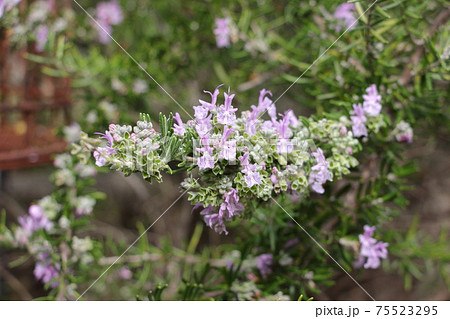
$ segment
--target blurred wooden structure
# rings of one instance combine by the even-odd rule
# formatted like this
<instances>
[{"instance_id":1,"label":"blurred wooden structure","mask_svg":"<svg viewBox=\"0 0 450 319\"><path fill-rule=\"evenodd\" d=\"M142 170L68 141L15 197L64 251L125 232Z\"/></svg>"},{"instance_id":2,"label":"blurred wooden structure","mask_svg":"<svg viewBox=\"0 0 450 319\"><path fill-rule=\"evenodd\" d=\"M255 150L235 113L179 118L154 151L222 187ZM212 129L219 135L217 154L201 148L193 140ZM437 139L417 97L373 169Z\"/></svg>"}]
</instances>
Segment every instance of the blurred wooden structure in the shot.
<instances>
[{"instance_id":1,"label":"blurred wooden structure","mask_svg":"<svg viewBox=\"0 0 450 319\"><path fill-rule=\"evenodd\" d=\"M70 122L70 80L66 78L56 78L45 75L41 71L43 66L39 64L26 59L26 53L37 54L34 43L29 43L23 48L13 48L9 40L10 31L0 28L0 170L20 169L49 162L53 154L64 151L66 147L64 140L55 135L57 128Z\"/></svg>"}]
</instances>

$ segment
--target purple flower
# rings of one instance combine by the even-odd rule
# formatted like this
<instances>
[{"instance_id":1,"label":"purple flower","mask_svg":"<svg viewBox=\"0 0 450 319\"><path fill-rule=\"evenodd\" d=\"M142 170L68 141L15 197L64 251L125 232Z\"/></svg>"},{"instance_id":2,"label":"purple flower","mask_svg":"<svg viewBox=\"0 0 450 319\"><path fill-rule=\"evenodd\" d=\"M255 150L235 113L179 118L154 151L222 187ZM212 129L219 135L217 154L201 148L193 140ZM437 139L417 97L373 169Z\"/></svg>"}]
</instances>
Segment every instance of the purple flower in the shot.
<instances>
[{"instance_id":1,"label":"purple flower","mask_svg":"<svg viewBox=\"0 0 450 319\"><path fill-rule=\"evenodd\" d=\"M252 136L256 134L256 130L258 125L260 122L260 120L256 117L254 117L251 113L250 115L247 119L245 126L245 129L248 134Z\"/></svg>"},{"instance_id":2,"label":"purple flower","mask_svg":"<svg viewBox=\"0 0 450 319\"><path fill-rule=\"evenodd\" d=\"M272 105L272 100L266 96L268 95L272 96L271 92L265 89L260 90L260 95L258 101L258 106L254 106L254 105L251 106L252 110L252 114L254 117L258 117L260 113L264 112L267 109Z\"/></svg>"},{"instance_id":3,"label":"purple flower","mask_svg":"<svg viewBox=\"0 0 450 319\"><path fill-rule=\"evenodd\" d=\"M107 131L106 130L104 134L102 133L93 133L96 134L101 135L100 139L101 138L106 139L109 147L112 147L114 140L112 135L111 132Z\"/></svg>"},{"instance_id":4,"label":"purple flower","mask_svg":"<svg viewBox=\"0 0 450 319\"><path fill-rule=\"evenodd\" d=\"M222 221L219 214L216 212L217 213L204 214L204 220L207 226L213 229L215 225L215 224L219 224L223 222ZM205 213L206 213L206 211L202 211Z\"/></svg>"},{"instance_id":5,"label":"purple flower","mask_svg":"<svg viewBox=\"0 0 450 319\"><path fill-rule=\"evenodd\" d=\"M36 279L41 281L46 284L50 282L59 276L59 272L61 269L60 263L53 264L50 255L47 253L42 253L37 256L38 260L36 263L35 268L33 272ZM59 281L53 281L50 285L51 288L55 288L59 286Z\"/></svg>"},{"instance_id":6,"label":"purple flower","mask_svg":"<svg viewBox=\"0 0 450 319\"><path fill-rule=\"evenodd\" d=\"M196 119L196 123L195 128L199 136L202 137L208 134L209 132L212 128L213 127L211 121L212 114L209 115L209 116L203 119Z\"/></svg>"},{"instance_id":7,"label":"purple flower","mask_svg":"<svg viewBox=\"0 0 450 319\"><path fill-rule=\"evenodd\" d=\"M342 28L342 25L349 29L349 30L353 29L356 25L357 18L354 16L355 6L353 3L343 3L337 7L335 13L334 11L333 17L339 21L339 24L334 26L335 30L338 32L340 32Z\"/></svg>"},{"instance_id":8,"label":"purple flower","mask_svg":"<svg viewBox=\"0 0 450 319\"><path fill-rule=\"evenodd\" d=\"M316 152L311 153L316 158L317 164L311 168L311 171L309 179L309 183L311 186L312 190L322 195L324 192L323 184L327 181L332 181L331 175L328 169L329 163L330 162L326 161L322 151L319 147Z\"/></svg>"},{"instance_id":9,"label":"purple flower","mask_svg":"<svg viewBox=\"0 0 450 319\"><path fill-rule=\"evenodd\" d=\"M98 3L96 11L97 18L103 22L110 25L116 25L120 24L123 20L123 13L121 8L118 2L114 0L107 2L102 2Z\"/></svg>"},{"instance_id":10,"label":"purple flower","mask_svg":"<svg viewBox=\"0 0 450 319\"><path fill-rule=\"evenodd\" d=\"M184 124L183 123L179 113L177 112L174 117L175 121L176 119L177 124L174 124L174 134L176 134L180 136L183 136L185 132Z\"/></svg>"},{"instance_id":11,"label":"purple flower","mask_svg":"<svg viewBox=\"0 0 450 319\"><path fill-rule=\"evenodd\" d=\"M217 86L213 93L212 93L208 91L203 91L211 96L211 103L203 101L204 100L199 100L202 106L206 107L209 111L211 111L215 110L218 96L220 92L219 91L219 87L223 85L222 83L221 85Z\"/></svg>"},{"instance_id":12,"label":"purple flower","mask_svg":"<svg viewBox=\"0 0 450 319\"><path fill-rule=\"evenodd\" d=\"M271 119L272 123L275 123L277 120L276 107L273 103L270 107L269 105L268 112L269 116Z\"/></svg>"},{"instance_id":13,"label":"purple flower","mask_svg":"<svg viewBox=\"0 0 450 319\"><path fill-rule=\"evenodd\" d=\"M211 228L213 229L220 234L224 231L227 236L228 233L225 226L223 221L223 217L218 213L213 212L217 209L213 206L209 205L200 212L200 215L203 215L205 223ZM200 204L200 206L204 206L202 205Z\"/></svg>"},{"instance_id":14,"label":"purple flower","mask_svg":"<svg viewBox=\"0 0 450 319\"><path fill-rule=\"evenodd\" d=\"M285 118L287 118L287 122L289 123L289 126L294 127L298 125L299 121L297 117L293 111L294 110L287 110L285 113Z\"/></svg>"},{"instance_id":15,"label":"purple flower","mask_svg":"<svg viewBox=\"0 0 450 319\"><path fill-rule=\"evenodd\" d=\"M252 111L248 117L245 126L246 132L251 135L256 134L256 130L257 126L260 122L259 115L267 109L270 116L270 109L276 109L271 99L266 96L267 95L273 96L271 92L265 89L261 89L260 94L258 102L258 106L251 105Z\"/></svg>"},{"instance_id":16,"label":"purple flower","mask_svg":"<svg viewBox=\"0 0 450 319\"><path fill-rule=\"evenodd\" d=\"M233 108L231 104L235 94L231 94L231 95L224 93L225 99L225 101L224 105L219 106L218 114L217 115L217 119L218 123L232 126L236 120L236 115L234 114L237 110L237 108Z\"/></svg>"},{"instance_id":17,"label":"purple flower","mask_svg":"<svg viewBox=\"0 0 450 319\"><path fill-rule=\"evenodd\" d=\"M203 170L209 168L214 168L215 161L213 156L211 156L213 149L210 147L209 142L209 133L208 133L201 138L202 147L196 149L196 151L202 153L203 155L197 158L197 164L200 170Z\"/></svg>"},{"instance_id":18,"label":"purple flower","mask_svg":"<svg viewBox=\"0 0 450 319\"><path fill-rule=\"evenodd\" d=\"M387 248L390 244L378 241L372 237L376 228L365 225L364 228L364 234L359 235L359 240L361 245L359 257L354 265L358 268L364 265L365 270L369 268L375 269L379 267L382 259L386 259L388 255Z\"/></svg>"},{"instance_id":19,"label":"purple flower","mask_svg":"<svg viewBox=\"0 0 450 319\"><path fill-rule=\"evenodd\" d=\"M291 120L289 116L283 115L281 120L277 123L279 123L277 129L278 127L278 133L281 138L290 138L292 135L292 131L289 126L291 122Z\"/></svg>"},{"instance_id":20,"label":"purple flower","mask_svg":"<svg viewBox=\"0 0 450 319\"><path fill-rule=\"evenodd\" d=\"M377 89L375 84L373 84L366 89L367 95L363 95L364 102L363 103L363 108L365 113L370 116L377 116L381 112L382 106L380 103L382 97L378 94Z\"/></svg>"},{"instance_id":21,"label":"purple flower","mask_svg":"<svg viewBox=\"0 0 450 319\"><path fill-rule=\"evenodd\" d=\"M44 50L45 45L47 41L48 29L48 28L49 27L41 25L43 26L39 26L36 30L36 43L35 45L36 51L41 52Z\"/></svg>"},{"instance_id":22,"label":"purple flower","mask_svg":"<svg viewBox=\"0 0 450 319\"><path fill-rule=\"evenodd\" d=\"M206 105L202 105L198 106L194 106L193 108L195 113L194 117L195 115L196 120L201 120L205 119L208 115L209 110Z\"/></svg>"},{"instance_id":23,"label":"purple flower","mask_svg":"<svg viewBox=\"0 0 450 319\"><path fill-rule=\"evenodd\" d=\"M197 159L197 164L200 170L203 170L209 168L214 168L215 162L214 157L207 153L206 153Z\"/></svg>"},{"instance_id":24,"label":"purple flower","mask_svg":"<svg viewBox=\"0 0 450 319\"><path fill-rule=\"evenodd\" d=\"M355 115L351 116L352 124L352 130L355 137L366 136L368 135L367 130L365 125L366 119L363 109L360 104L353 104L354 109L352 113Z\"/></svg>"},{"instance_id":25,"label":"purple flower","mask_svg":"<svg viewBox=\"0 0 450 319\"><path fill-rule=\"evenodd\" d=\"M244 206L240 203L239 202L239 197L235 189L231 189L231 191L225 194L224 197L224 201L221 205L219 211L219 215L224 219L228 221L230 221L231 220L233 216L241 216L237 213L244 210Z\"/></svg>"},{"instance_id":26,"label":"purple flower","mask_svg":"<svg viewBox=\"0 0 450 319\"><path fill-rule=\"evenodd\" d=\"M103 27L101 28L97 26L99 34L99 41L104 44L108 43L110 40L110 35L112 31L112 26L121 23L123 19L123 15L122 10L120 6L115 0L108 2L101 2L97 5L96 14L98 23Z\"/></svg>"},{"instance_id":27,"label":"purple flower","mask_svg":"<svg viewBox=\"0 0 450 319\"><path fill-rule=\"evenodd\" d=\"M267 277L272 271L271 267L273 263L273 255L271 254L262 254L257 257L256 261L256 265L264 280L265 279L268 278Z\"/></svg>"},{"instance_id":28,"label":"purple flower","mask_svg":"<svg viewBox=\"0 0 450 319\"><path fill-rule=\"evenodd\" d=\"M244 206L239 203L239 197L235 189L231 189L229 192L224 195L224 200L220 206L219 210L220 211L216 212L216 207L210 205L203 209L200 213L204 218L206 225L220 234L223 232L228 233L225 226L224 221L230 221L235 216L241 216L237 213L244 210ZM199 207L203 207L203 204L196 204L193 209L194 210Z\"/></svg>"},{"instance_id":29,"label":"purple flower","mask_svg":"<svg viewBox=\"0 0 450 319\"><path fill-rule=\"evenodd\" d=\"M251 164L251 165L247 165L241 172L245 174L244 178L247 185L247 187L251 188L253 185L262 184L259 172L256 171L257 164Z\"/></svg>"},{"instance_id":30,"label":"purple flower","mask_svg":"<svg viewBox=\"0 0 450 319\"><path fill-rule=\"evenodd\" d=\"M273 125L273 122L269 121L264 121L259 128L260 130L265 131L273 131L277 128Z\"/></svg>"},{"instance_id":31,"label":"purple flower","mask_svg":"<svg viewBox=\"0 0 450 319\"><path fill-rule=\"evenodd\" d=\"M229 24L230 20L227 18L216 18L215 21L216 27L213 32L216 36L217 47L220 48L225 47L229 47L230 45L230 31Z\"/></svg>"},{"instance_id":32,"label":"purple flower","mask_svg":"<svg viewBox=\"0 0 450 319\"><path fill-rule=\"evenodd\" d=\"M114 139L111 133L112 132L106 131L105 134L101 133L94 133L102 136L100 137L103 138L107 140L107 146L105 147L98 147L93 153L94 158L96 159L96 163L95 164L100 167L104 166L107 162L107 157L111 155L116 153L116 150L112 147L113 145Z\"/></svg>"},{"instance_id":33,"label":"purple flower","mask_svg":"<svg viewBox=\"0 0 450 319\"><path fill-rule=\"evenodd\" d=\"M242 165L245 169L249 164L249 152L246 152L245 154L239 157L238 158L241 164L241 167Z\"/></svg>"},{"instance_id":34,"label":"purple flower","mask_svg":"<svg viewBox=\"0 0 450 319\"><path fill-rule=\"evenodd\" d=\"M273 167L272 170L272 176L271 174L270 181L273 183L271 184L276 184L278 183L278 179L277 176L279 172L277 168L275 167Z\"/></svg>"},{"instance_id":35,"label":"purple flower","mask_svg":"<svg viewBox=\"0 0 450 319\"><path fill-rule=\"evenodd\" d=\"M222 136L220 145L221 147L220 154L220 158L222 158L229 161L235 161L236 159L236 149L237 145L235 140L233 140L227 141L228 137L234 132L234 129L226 127Z\"/></svg>"},{"instance_id":36,"label":"purple flower","mask_svg":"<svg viewBox=\"0 0 450 319\"><path fill-rule=\"evenodd\" d=\"M44 213L42 208L38 205L31 205L28 210L29 216L22 216L17 219L22 228L29 234L30 234L38 230L43 229L47 231L51 230L53 228L53 224L47 217Z\"/></svg>"},{"instance_id":37,"label":"purple flower","mask_svg":"<svg viewBox=\"0 0 450 319\"><path fill-rule=\"evenodd\" d=\"M277 154L283 154L292 153L294 146L290 139L292 135L292 130L288 127L293 123L297 124L298 120L290 113L286 112L282 119L278 122L274 123L277 129L279 136L279 140L277 146Z\"/></svg>"}]
</instances>

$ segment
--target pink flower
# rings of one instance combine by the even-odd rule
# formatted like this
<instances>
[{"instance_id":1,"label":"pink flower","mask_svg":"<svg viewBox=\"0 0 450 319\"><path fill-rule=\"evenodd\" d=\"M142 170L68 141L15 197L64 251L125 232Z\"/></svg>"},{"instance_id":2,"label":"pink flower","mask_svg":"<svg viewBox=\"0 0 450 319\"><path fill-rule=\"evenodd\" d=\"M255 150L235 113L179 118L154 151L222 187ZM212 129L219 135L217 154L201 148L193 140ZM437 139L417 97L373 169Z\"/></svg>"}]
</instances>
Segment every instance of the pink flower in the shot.
<instances>
[{"instance_id":1,"label":"pink flower","mask_svg":"<svg viewBox=\"0 0 450 319\"><path fill-rule=\"evenodd\" d=\"M110 35L112 32L112 26L117 25L123 21L123 15L122 10L120 6L115 0L108 2L101 2L97 5L96 14L98 23L101 25L101 28L97 26L99 34L99 41L104 44L110 42Z\"/></svg>"},{"instance_id":2,"label":"pink flower","mask_svg":"<svg viewBox=\"0 0 450 319\"><path fill-rule=\"evenodd\" d=\"M223 221L223 217L221 217L219 213L214 213L215 209L217 208L213 207L215 206L209 205L200 212L201 213L199 214L204 216L204 220L206 224L209 227L213 229L220 234L224 232L225 232L226 236L228 233L225 226ZM200 204L195 205L198 207L197 205L202 206L204 206Z\"/></svg>"},{"instance_id":3,"label":"pink flower","mask_svg":"<svg viewBox=\"0 0 450 319\"><path fill-rule=\"evenodd\" d=\"M332 181L331 175L328 169L329 163L330 162L326 161L322 150L318 147L317 152L313 152L312 155L316 158L317 164L311 168L311 171L309 179L309 183L311 186L312 190L322 195L324 192L323 184L327 181Z\"/></svg>"},{"instance_id":4,"label":"pink flower","mask_svg":"<svg viewBox=\"0 0 450 319\"><path fill-rule=\"evenodd\" d=\"M339 24L334 26L334 27L337 32L341 32L342 26L344 26L350 30L354 28L356 25L357 19L354 15L355 9L355 5L352 3L343 3L337 7L335 13L334 11L333 17L339 21Z\"/></svg>"},{"instance_id":5,"label":"pink flower","mask_svg":"<svg viewBox=\"0 0 450 319\"><path fill-rule=\"evenodd\" d=\"M219 107L217 118L218 123L231 126L235 123L236 119L236 115L234 114L237 110L237 108L233 108L231 104L235 94L230 95L226 93L224 93L225 99L225 103Z\"/></svg>"},{"instance_id":6,"label":"pink flower","mask_svg":"<svg viewBox=\"0 0 450 319\"><path fill-rule=\"evenodd\" d=\"M184 124L183 123L179 113L177 112L174 117L177 123L175 124L174 125L174 134L176 134L180 136L183 136L185 132Z\"/></svg>"},{"instance_id":7,"label":"pink flower","mask_svg":"<svg viewBox=\"0 0 450 319\"><path fill-rule=\"evenodd\" d=\"M244 178L247 185L247 187L251 188L254 185L260 184L262 183L260 175L256 170L257 165L255 164L250 164L252 165L247 165L243 171L242 169L242 173L245 173Z\"/></svg>"},{"instance_id":8,"label":"pink flower","mask_svg":"<svg viewBox=\"0 0 450 319\"><path fill-rule=\"evenodd\" d=\"M211 169L214 168L215 162L214 157L207 153L205 153L205 154L197 159L197 164L200 170L203 170L209 168Z\"/></svg>"},{"instance_id":9,"label":"pink flower","mask_svg":"<svg viewBox=\"0 0 450 319\"><path fill-rule=\"evenodd\" d=\"M224 221L231 221L234 216L240 216L238 212L243 211L245 207L239 203L239 197L235 189L231 189L229 192L224 195L224 200L220 206L219 211L220 212L216 212L216 207L209 205L200 212L204 219L206 225L220 234L223 232L228 235ZM203 207L203 204L196 204L193 209L194 210L199 207Z\"/></svg>"},{"instance_id":10,"label":"pink flower","mask_svg":"<svg viewBox=\"0 0 450 319\"><path fill-rule=\"evenodd\" d=\"M232 140L234 141L226 141L222 146L220 155L221 157L222 158L229 161L233 161L236 160L236 141Z\"/></svg>"},{"instance_id":11,"label":"pink flower","mask_svg":"<svg viewBox=\"0 0 450 319\"><path fill-rule=\"evenodd\" d=\"M98 3L96 11L97 18L103 22L109 25L116 25L120 24L123 20L123 13L121 8L118 2L114 0L107 2L102 2Z\"/></svg>"},{"instance_id":12,"label":"pink flower","mask_svg":"<svg viewBox=\"0 0 450 319\"><path fill-rule=\"evenodd\" d=\"M224 201L221 205L219 211L219 215L224 219L228 221L230 221L231 220L233 216L241 216L237 213L244 210L244 206L240 203L239 202L239 197L235 189L231 189L229 192L224 195Z\"/></svg>"},{"instance_id":13,"label":"pink flower","mask_svg":"<svg viewBox=\"0 0 450 319\"><path fill-rule=\"evenodd\" d=\"M252 135L256 134L256 130L258 125L261 121L259 119L260 114L266 110L268 110L271 117L272 117L271 113L274 109L276 113L275 107L271 99L266 96L267 95L272 96L272 93L265 89L260 90L260 94L258 102L258 106L252 105L252 111L248 117L245 125L246 131L248 134Z\"/></svg>"},{"instance_id":14,"label":"pink flower","mask_svg":"<svg viewBox=\"0 0 450 319\"><path fill-rule=\"evenodd\" d=\"M200 120L205 119L208 115L209 110L206 106L202 105L198 106L194 106L193 108L195 113L195 115L194 115L197 120Z\"/></svg>"},{"instance_id":15,"label":"pink flower","mask_svg":"<svg viewBox=\"0 0 450 319\"><path fill-rule=\"evenodd\" d=\"M217 27L213 31L216 36L217 47L220 48L225 47L229 47L230 45L230 31L229 24L230 20L227 18L216 18L215 21Z\"/></svg>"},{"instance_id":16,"label":"pink flower","mask_svg":"<svg viewBox=\"0 0 450 319\"><path fill-rule=\"evenodd\" d=\"M378 241L372 237L376 228L365 225L364 228L364 234L359 235L359 240L361 245L359 257L354 265L358 268L364 265L365 270L369 268L375 269L379 267L382 259L386 259L388 255L387 248L390 244Z\"/></svg>"},{"instance_id":17,"label":"pink flower","mask_svg":"<svg viewBox=\"0 0 450 319\"><path fill-rule=\"evenodd\" d=\"M101 133L94 133L102 136L100 137L103 138L107 140L107 146L105 147L97 147L97 148L93 153L94 158L96 159L96 163L95 164L100 167L104 166L107 162L107 158L111 155L116 153L116 150L112 147L114 142L114 139L111 133L112 132L106 131L105 134Z\"/></svg>"},{"instance_id":18,"label":"pink flower","mask_svg":"<svg viewBox=\"0 0 450 319\"><path fill-rule=\"evenodd\" d=\"M270 182L271 180L272 184L276 184L278 183L278 179L277 176L279 171L278 170L276 167L273 167L272 170L272 174L270 178Z\"/></svg>"},{"instance_id":19,"label":"pink flower","mask_svg":"<svg viewBox=\"0 0 450 319\"><path fill-rule=\"evenodd\" d=\"M352 124L352 130L355 137L366 136L368 135L367 130L365 125L366 119L364 112L361 106L361 104L353 104L353 108L354 108L353 112L354 116L351 116Z\"/></svg>"},{"instance_id":20,"label":"pink flower","mask_svg":"<svg viewBox=\"0 0 450 319\"><path fill-rule=\"evenodd\" d=\"M382 106L380 103L382 97L378 94L377 89L375 84L373 84L366 89L367 95L363 95L364 102L363 103L363 108L365 113L370 116L377 116L381 112Z\"/></svg>"},{"instance_id":21,"label":"pink flower","mask_svg":"<svg viewBox=\"0 0 450 319\"><path fill-rule=\"evenodd\" d=\"M126 266L122 266L124 267L121 267L118 274L120 278L124 280L128 280L132 278L132 273L128 267Z\"/></svg>"},{"instance_id":22,"label":"pink flower","mask_svg":"<svg viewBox=\"0 0 450 319\"><path fill-rule=\"evenodd\" d=\"M196 122L195 128L199 136L202 137L208 134L209 132L212 128L213 127L211 121L212 114L209 115L209 116L203 119L197 119Z\"/></svg>"},{"instance_id":23,"label":"pink flower","mask_svg":"<svg viewBox=\"0 0 450 319\"><path fill-rule=\"evenodd\" d=\"M244 168L248 166L249 164L249 152L246 152L245 154L237 158L239 159L241 164Z\"/></svg>"},{"instance_id":24,"label":"pink flower","mask_svg":"<svg viewBox=\"0 0 450 319\"><path fill-rule=\"evenodd\" d=\"M17 219L22 228L29 234L30 234L38 230L43 229L47 231L51 230L53 228L53 224L47 217L44 213L42 208L38 205L31 205L28 210L29 216L22 216Z\"/></svg>"},{"instance_id":25,"label":"pink flower","mask_svg":"<svg viewBox=\"0 0 450 319\"><path fill-rule=\"evenodd\" d=\"M219 87L220 87L224 84L221 84L215 88L214 93L212 93L208 91L203 91L206 93L207 93L211 96L211 100L213 100L209 103L202 100L199 100L202 106L206 107L209 111L211 111L215 110L218 96L219 94Z\"/></svg>"},{"instance_id":26,"label":"pink flower","mask_svg":"<svg viewBox=\"0 0 450 319\"><path fill-rule=\"evenodd\" d=\"M49 282L53 281L50 286L51 288L55 288L59 286L59 281L54 281L53 280L59 276L59 272L61 268L60 264L58 263L53 264L50 255L47 253L42 253L37 256L38 260L36 263L33 273L36 279L41 281L45 284L49 283Z\"/></svg>"}]
</instances>

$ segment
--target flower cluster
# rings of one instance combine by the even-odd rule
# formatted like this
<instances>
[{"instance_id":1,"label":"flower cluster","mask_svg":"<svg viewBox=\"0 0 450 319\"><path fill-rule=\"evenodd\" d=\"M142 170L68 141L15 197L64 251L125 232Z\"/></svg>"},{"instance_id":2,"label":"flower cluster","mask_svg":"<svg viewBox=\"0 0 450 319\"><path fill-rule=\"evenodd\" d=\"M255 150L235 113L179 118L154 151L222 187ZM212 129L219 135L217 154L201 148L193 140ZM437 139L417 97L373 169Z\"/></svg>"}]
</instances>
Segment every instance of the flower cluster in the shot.
<instances>
[{"instance_id":1,"label":"flower cluster","mask_svg":"<svg viewBox=\"0 0 450 319\"><path fill-rule=\"evenodd\" d=\"M59 277L60 273L61 267L59 263L53 263L50 255L46 252L37 254L37 259L35 267L33 273L37 280L41 280L45 284L50 283L50 288L55 288L59 285L59 281L54 280Z\"/></svg>"},{"instance_id":2,"label":"flower cluster","mask_svg":"<svg viewBox=\"0 0 450 319\"><path fill-rule=\"evenodd\" d=\"M97 22L101 25L101 29L99 26L98 31L99 41L104 44L111 42L110 35L112 32L112 26L120 24L123 20L123 13L121 7L117 1L113 0L108 2L100 2L97 6L96 10L96 14Z\"/></svg>"},{"instance_id":3,"label":"flower cluster","mask_svg":"<svg viewBox=\"0 0 450 319\"><path fill-rule=\"evenodd\" d=\"M21 242L27 239L32 233L41 229L48 231L53 228L53 224L44 213L42 207L38 205L30 205L28 213L30 214L27 216L23 216L19 217L18 221L22 228L21 235L25 237L21 237Z\"/></svg>"},{"instance_id":4,"label":"flower cluster","mask_svg":"<svg viewBox=\"0 0 450 319\"><path fill-rule=\"evenodd\" d=\"M217 47L220 48L225 47L229 47L230 45L230 29L229 25L230 21L229 18L218 18L216 19L215 20L216 28L214 29L214 33L216 36Z\"/></svg>"},{"instance_id":5,"label":"flower cluster","mask_svg":"<svg viewBox=\"0 0 450 319\"><path fill-rule=\"evenodd\" d=\"M379 95L375 84L373 84L368 88L366 90L367 94L363 96L363 104L353 104L353 116L351 116L352 124L352 128L354 136L359 137L368 135L367 131L366 124L368 117L376 117L380 114L382 107L380 103L381 99L381 95Z\"/></svg>"},{"instance_id":6,"label":"flower cluster","mask_svg":"<svg viewBox=\"0 0 450 319\"><path fill-rule=\"evenodd\" d=\"M388 254L387 248L390 244L378 241L372 237L376 228L375 226L371 227L365 224L364 229L364 234L359 235L359 239L361 247L360 248L359 258L355 263L355 267L359 268L363 266L366 269L370 268L377 269L380 265L380 259L386 259Z\"/></svg>"},{"instance_id":7,"label":"flower cluster","mask_svg":"<svg viewBox=\"0 0 450 319\"><path fill-rule=\"evenodd\" d=\"M224 223L249 212L245 208L250 200L267 201L271 196L284 192L303 197L311 191L322 194L325 190L323 184L350 172L350 168L358 164L354 155L360 148L359 141L355 138L357 134L349 129L352 122L343 115L340 120L301 118L296 117L291 109L279 115L271 98L271 93L265 89L261 90L257 105L253 105L239 116L233 104L234 94L225 91L223 103L219 103L220 85L212 93L204 91L210 95L211 101L199 100L199 105L193 106L195 119L184 123L178 113L168 118L161 116L160 121L161 132L155 131L149 117L142 116L135 127L112 124L101 137L107 141L106 145L95 150L94 155L98 166L107 165L128 175L134 172L140 172L146 180L161 180L161 172L165 170L171 173L175 164L182 171L189 171L188 176L180 186L188 191L190 201L195 204L194 208L202 208L200 213L208 226L220 233L228 233ZM378 108L379 99L374 86L369 88L360 114L373 116ZM197 168L198 179L194 177ZM267 113L268 119L262 117Z\"/></svg>"}]
</instances>

